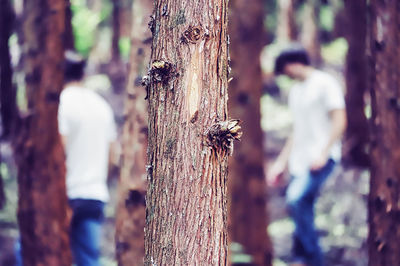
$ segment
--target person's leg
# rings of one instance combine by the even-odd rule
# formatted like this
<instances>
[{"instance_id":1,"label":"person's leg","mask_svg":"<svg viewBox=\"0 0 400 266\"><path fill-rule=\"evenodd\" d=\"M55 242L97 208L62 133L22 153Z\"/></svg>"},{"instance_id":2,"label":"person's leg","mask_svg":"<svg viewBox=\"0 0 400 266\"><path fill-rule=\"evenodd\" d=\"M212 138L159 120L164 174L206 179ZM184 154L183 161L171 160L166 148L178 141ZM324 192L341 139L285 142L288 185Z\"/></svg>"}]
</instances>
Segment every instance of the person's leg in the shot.
<instances>
[{"instance_id":1,"label":"person's leg","mask_svg":"<svg viewBox=\"0 0 400 266\"><path fill-rule=\"evenodd\" d=\"M322 252L318 243L318 236L314 226L314 203L319 190L324 182L331 172L335 163L330 160L325 167L319 171L302 176L294 177L287 190L287 200L290 214L295 224L293 251L295 259L301 262L307 262L314 266L319 266L323 265L323 257Z\"/></svg>"},{"instance_id":2,"label":"person's leg","mask_svg":"<svg viewBox=\"0 0 400 266\"><path fill-rule=\"evenodd\" d=\"M94 200L75 199L70 201L71 208L73 209L73 217L71 222L70 233L71 248L76 266L98 266L100 257L100 242L104 203Z\"/></svg>"},{"instance_id":3,"label":"person's leg","mask_svg":"<svg viewBox=\"0 0 400 266\"><path fill-rule=\"evenodd\" d=\"M89 219L83 219L77 223L74 223L71 229L71 244L72 250L74 257L75 262L77 266L99 266L100 252L100 248L101 222L96 219L87 218Z\"/></svg>"}]
</instances>

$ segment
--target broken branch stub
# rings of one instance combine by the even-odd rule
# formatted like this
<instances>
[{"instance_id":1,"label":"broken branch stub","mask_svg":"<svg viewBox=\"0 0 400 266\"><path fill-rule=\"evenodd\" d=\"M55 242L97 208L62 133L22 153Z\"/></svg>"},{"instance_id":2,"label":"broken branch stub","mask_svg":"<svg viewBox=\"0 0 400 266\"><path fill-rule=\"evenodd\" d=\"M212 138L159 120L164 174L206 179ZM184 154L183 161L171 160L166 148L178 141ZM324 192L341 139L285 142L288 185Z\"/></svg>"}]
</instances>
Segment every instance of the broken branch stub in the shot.
<instances>
[{"instance_id":1,"label":"broken branch stub","mask_svg":"<svg viewBox=\"0 0 400 266\"><path fill-rule=\"evenodd\" d=\"M233 140L240 140L242 133L240 125L241 120L235 119L230 120L218 122L212 126L207 131L206 135L207 139L207 143L217 155L225 156L225 154L232 155L233 151Z\"/></svg>"}]
</instances>

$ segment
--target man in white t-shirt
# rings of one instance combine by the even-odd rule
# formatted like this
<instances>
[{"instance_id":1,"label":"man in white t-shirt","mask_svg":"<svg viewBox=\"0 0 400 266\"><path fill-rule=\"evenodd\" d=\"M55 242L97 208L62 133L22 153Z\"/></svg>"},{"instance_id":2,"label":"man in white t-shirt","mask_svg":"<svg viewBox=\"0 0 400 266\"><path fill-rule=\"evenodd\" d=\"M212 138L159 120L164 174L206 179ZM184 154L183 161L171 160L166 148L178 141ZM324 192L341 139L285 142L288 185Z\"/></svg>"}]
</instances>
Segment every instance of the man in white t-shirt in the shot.
<instances>
[{"instance_id":1,"label":"man in white t-shirt","mask_svg":"<svg viewBox=\"0 0 400 266\"><path fill-rule=\"evenodd\" d=\"M72 52L66 52L65 75L65 85L60 97L60 103L58 116L60 133L62 137L66 153L67 183L67 193L73 213L70 230L71 246L76 266L94 266L99 265L100 249L100 235L104 204L108 201L109 197L107 186L107 179L110 148L116 139L116 129L112 110L108 103L100 96L91 90L84 88L81 82L84 72L85 61L78 55Z\"/></svg>"},{"instance_id":2,"label":"man in white t-shirt","mask_svg":"<svg viewBox=\"0 0 400 266\"><path fill-rule=\"evenodd\" d=\"M275 61L275 73L286 75L298 82L291 89L289 95L289 106L293 116L293 131L277 159L268 171L268 184L277 184L288 164L291 179L286 196L290 214L294 221L295 227L293 249L294 265L323 266L323 255L318 242L318 236L314 226L314 204L321 186L332 171L341 154L340 139L346 126L345 104L342 89L338 82L330 75L310 66L308 55L302 47L295 47L282 51Z\"/></svg>"}]
</instances>

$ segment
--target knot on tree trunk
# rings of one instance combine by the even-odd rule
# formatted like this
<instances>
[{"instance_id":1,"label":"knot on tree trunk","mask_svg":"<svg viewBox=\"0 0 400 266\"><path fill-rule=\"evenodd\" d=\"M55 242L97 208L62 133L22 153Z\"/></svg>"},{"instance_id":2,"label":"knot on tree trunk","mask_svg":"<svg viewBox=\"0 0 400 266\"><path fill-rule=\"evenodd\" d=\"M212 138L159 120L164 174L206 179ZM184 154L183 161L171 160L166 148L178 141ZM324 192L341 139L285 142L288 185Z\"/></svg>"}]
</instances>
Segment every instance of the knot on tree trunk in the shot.
<instances>
[{"instance_id":1,"label":"knot on tree trunk","mask_svg":"<svg viewBox=\"0 0 400 266\"><path fill-rule=\"evenodd\" d=\"M207 131L206 134L207 139L207 143L217 155L224 157L227 153L230 157L233 152L233 140L240 140L242 133L240 123L241 121L237 119L232 119L230 120L218 122L210 127Z\"/></svg>"}]
</instances>

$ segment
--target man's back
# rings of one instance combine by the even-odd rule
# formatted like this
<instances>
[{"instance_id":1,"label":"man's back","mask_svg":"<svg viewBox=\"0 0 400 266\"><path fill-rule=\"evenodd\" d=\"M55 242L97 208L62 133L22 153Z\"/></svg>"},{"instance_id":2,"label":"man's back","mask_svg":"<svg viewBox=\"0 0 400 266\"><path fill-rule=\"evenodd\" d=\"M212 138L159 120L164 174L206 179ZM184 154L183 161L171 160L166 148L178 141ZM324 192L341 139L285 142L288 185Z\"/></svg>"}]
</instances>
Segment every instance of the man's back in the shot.
<instances>
[{"instance_id":1,"label":"man's back","mask_svg":"<svg viewBox=\"0 0 400 266\"><path fill-rule=\"evenodd\" d=\"M106 185L109 149L110 143L116 139L116 133L112 110L103 98L92 91L78 86L69 86L64 89L61 95L59 111L59 129L61 134L66 138L67 170L67 193L69 198L96 199L105 202L109 197Z\"/></svg>"}]
</instances>

